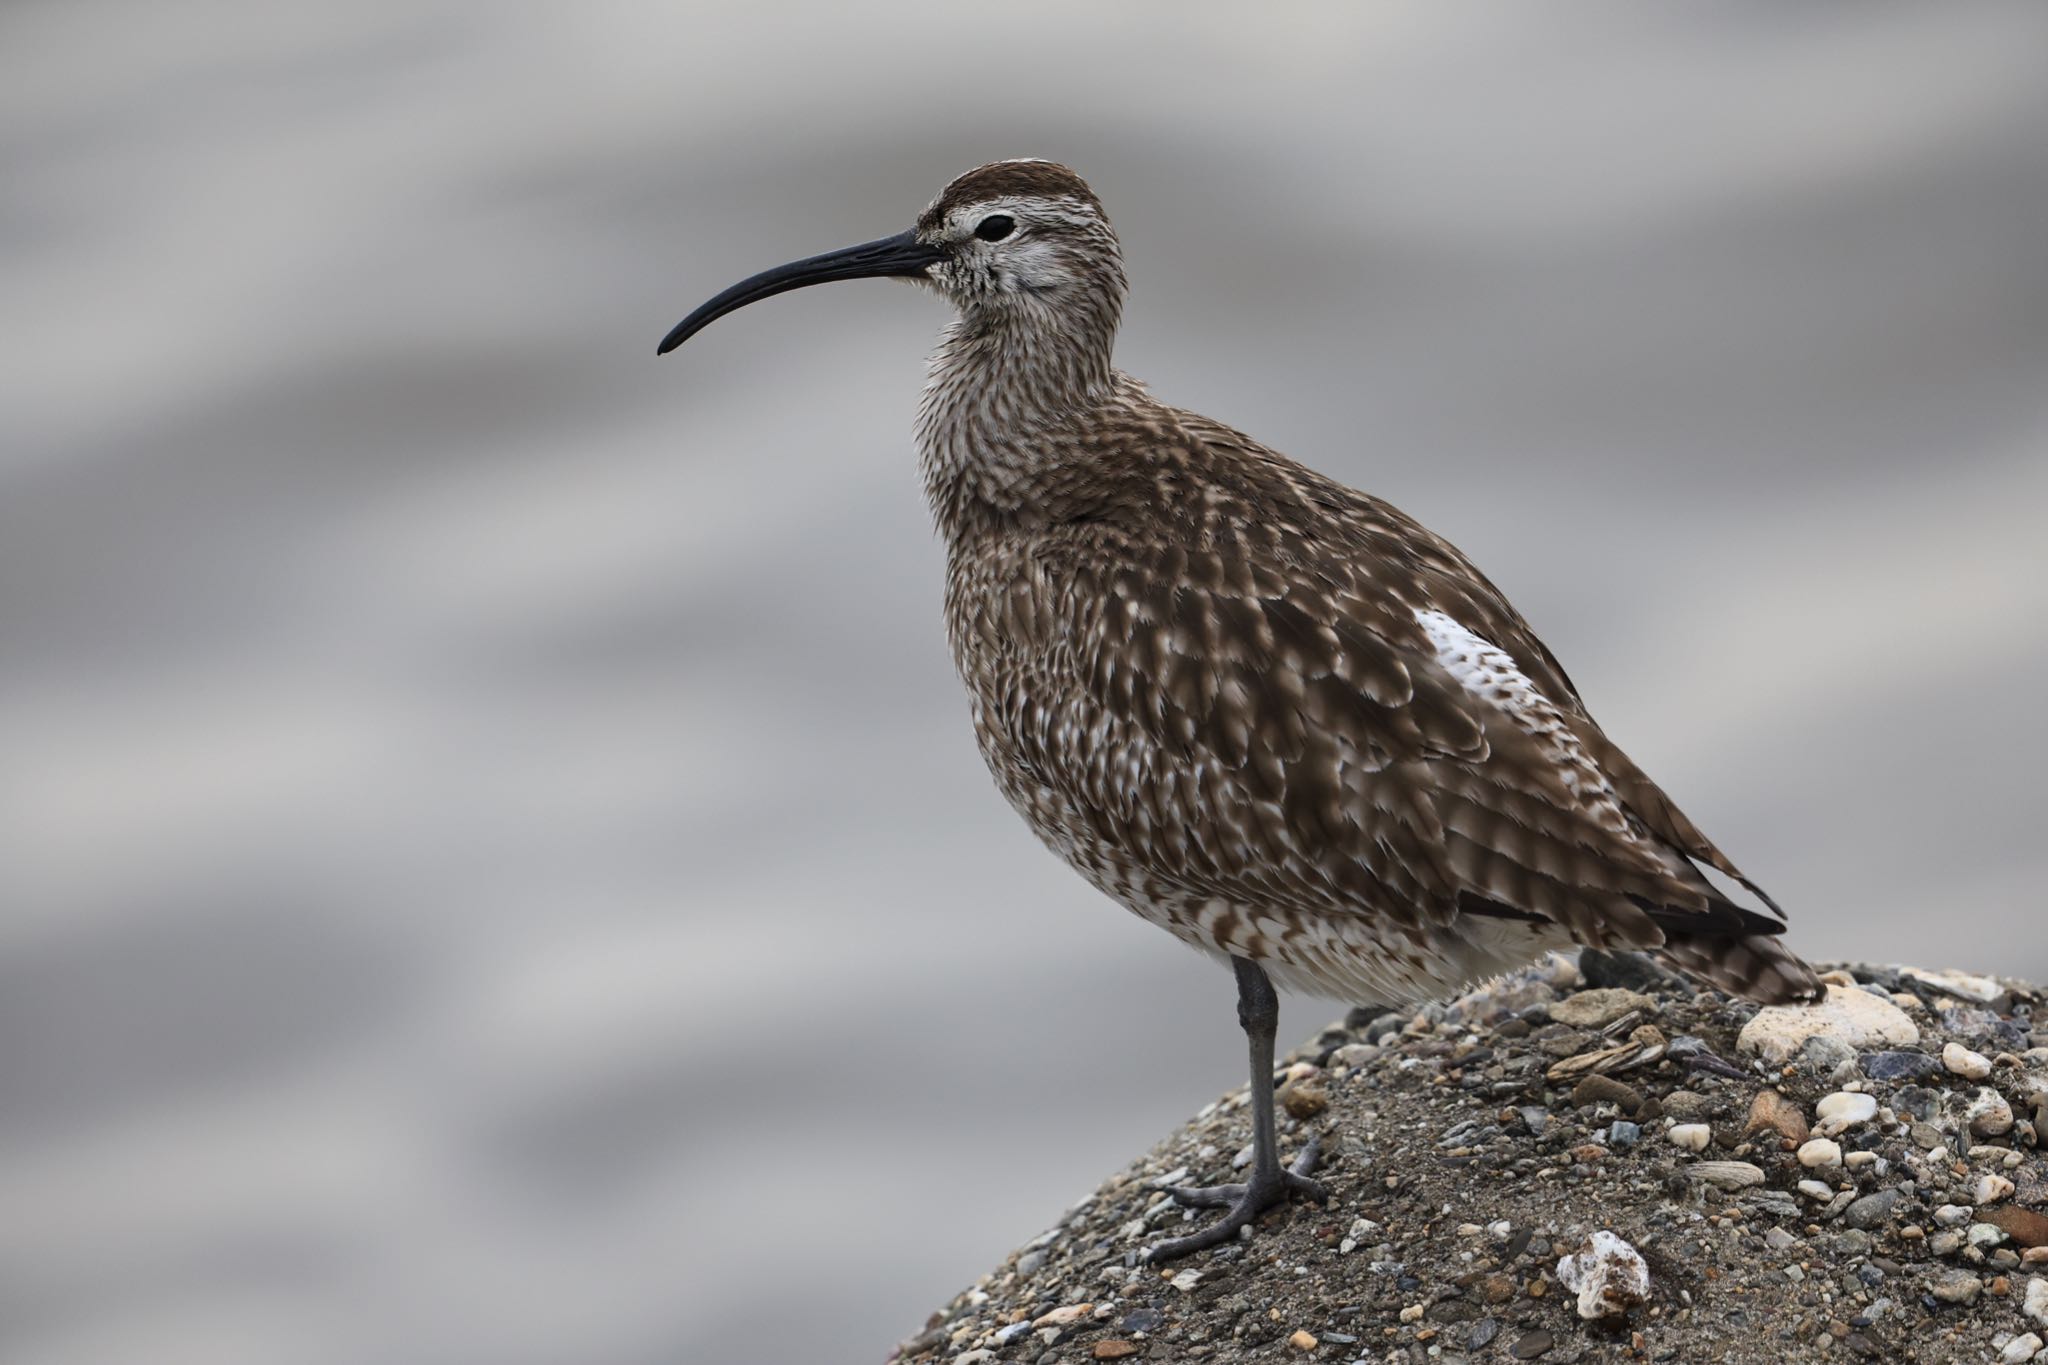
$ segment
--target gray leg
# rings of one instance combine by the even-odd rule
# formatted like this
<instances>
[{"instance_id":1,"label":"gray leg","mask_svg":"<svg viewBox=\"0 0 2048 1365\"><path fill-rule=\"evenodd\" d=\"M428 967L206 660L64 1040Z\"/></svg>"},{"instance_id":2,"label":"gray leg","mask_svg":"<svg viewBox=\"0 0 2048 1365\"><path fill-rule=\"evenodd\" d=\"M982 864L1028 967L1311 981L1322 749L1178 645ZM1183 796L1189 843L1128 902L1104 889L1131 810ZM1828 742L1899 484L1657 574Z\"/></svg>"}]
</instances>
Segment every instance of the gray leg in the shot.
<instances>
[{"instance_id":1,"label":"gray leg","mask_svg":"<svg viewBox=\"0 0 2048 1365\"><path fill-rule=\"evenodd\" d=\"M1219 1221L1190 1236L1161 1243L1147 1251L1147 1261L1156 1264L1223 1244L1269 1208L1285 1202L1291 1192L1303 1193L1320 1202L1328 1198L1325 1188L1307 1176L1316 1161L1318 1142L1313 1137L1290 1167L1282 1169L1279 1160L1272 1079L1278 1012L1277 996L1263 969L1248 959L1232 958L1239 990L1239 1019L1249 1042L1250 1092L1254 1124L1252 1173L1247 1183L1205 1187L1174 1187L1168 1192L1181 1203L1193 1207L1227 1207L1230 1211Z\"/></svg>"}]
</instances>

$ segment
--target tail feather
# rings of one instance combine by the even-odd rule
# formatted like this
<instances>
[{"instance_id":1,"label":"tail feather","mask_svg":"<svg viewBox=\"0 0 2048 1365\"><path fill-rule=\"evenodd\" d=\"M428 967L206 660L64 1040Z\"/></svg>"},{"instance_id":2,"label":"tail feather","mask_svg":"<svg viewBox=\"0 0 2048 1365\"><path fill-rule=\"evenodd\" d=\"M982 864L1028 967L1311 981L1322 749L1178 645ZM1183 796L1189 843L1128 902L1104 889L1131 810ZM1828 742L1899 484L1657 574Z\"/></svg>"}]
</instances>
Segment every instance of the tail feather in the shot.
<instances>
[{"instance_id":1,"label":"tail feather","mask_svg":"<svg viewBox=\"0 0 2048 1365\"><path fill-rule=\"evenodd\" d=\"M1811 1003L1824 997L1824 989L1813 969L1772 935L1758 934L1731 936L1689 934L1667 926L1666 943L1654 953L1683 972L1699 978L1725 992L1765 1004Z\"/></svg>"}]
</instances>

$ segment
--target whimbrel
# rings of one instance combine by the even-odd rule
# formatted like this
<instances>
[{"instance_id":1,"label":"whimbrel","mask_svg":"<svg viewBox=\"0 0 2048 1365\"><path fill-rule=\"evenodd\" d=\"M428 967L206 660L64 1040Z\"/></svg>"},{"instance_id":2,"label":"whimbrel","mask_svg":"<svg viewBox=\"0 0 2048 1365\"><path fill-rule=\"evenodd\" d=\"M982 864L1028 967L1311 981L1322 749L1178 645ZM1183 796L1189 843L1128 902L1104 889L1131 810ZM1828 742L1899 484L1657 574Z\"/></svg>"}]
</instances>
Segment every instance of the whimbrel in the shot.
<instances>
[{"instance_id":1,"label":"whimbrel","mask_svg":"<svg viewBox=\"0 0 2048 1365\"><path fill-rule=\"evenodd\" d=\"M1250 1055L1255 1157L1245 1184L1174 1190L1184 1204L1228 1209L1219 1222L1150 1250L1155 1263L1219 1244L1295 1191L1319 1199L1313 1140L1290 1167L1279 1162L1273 1084L1275 984L1356 1004L1412 1005L1571 945L1647 950L1716 986L1766 1003L1815 998L1821 989L1810 967L1779 944L1783 914L1597 726L1558 662L1497 588L1454 547L1388 504L1332 481L1214 420L1164 404L1111 363L1126 287L1119 243L1095 194L1072 170L1041 160L984 165L951 182L907 232L768 270L717 294L667 334L663 354L735 308L801 286L853 277L904 276L937 289L956 311L933 358L916 425L924 488L947 549L946 624L979 746L1000 790L1042 840L1106 895L1184 942L1233 964ZM1741 884L1765 909L1742 907L1704 869Z\"/></svg>"}]
</instances>

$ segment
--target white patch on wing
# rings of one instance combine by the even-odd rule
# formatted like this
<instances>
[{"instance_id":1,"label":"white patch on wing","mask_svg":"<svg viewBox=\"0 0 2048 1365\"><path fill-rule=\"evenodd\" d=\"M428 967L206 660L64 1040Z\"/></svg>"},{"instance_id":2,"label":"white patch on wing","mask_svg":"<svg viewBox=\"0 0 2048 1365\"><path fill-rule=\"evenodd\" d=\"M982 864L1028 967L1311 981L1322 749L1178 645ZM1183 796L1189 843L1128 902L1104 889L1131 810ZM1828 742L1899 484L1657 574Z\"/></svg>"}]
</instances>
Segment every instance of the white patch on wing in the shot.
<instances>
[{"instance_id":1,"label":"white patch on wing","mask_svg":"<svg viewBox=\"0 0 2048 1365\"><path fill-rule=\"evenodd\" d=\"M1537 739L1556 764L1560 776L1588 814L1613 833L1632 839L1627 818L1608 780L1584 750L1556 705L1520 670L1510 655L1440 610L1418 609L1415 617L1431 641L1439 665L1475 699L1511 718L1516 726Z\"/></svg>"}]
</instances>

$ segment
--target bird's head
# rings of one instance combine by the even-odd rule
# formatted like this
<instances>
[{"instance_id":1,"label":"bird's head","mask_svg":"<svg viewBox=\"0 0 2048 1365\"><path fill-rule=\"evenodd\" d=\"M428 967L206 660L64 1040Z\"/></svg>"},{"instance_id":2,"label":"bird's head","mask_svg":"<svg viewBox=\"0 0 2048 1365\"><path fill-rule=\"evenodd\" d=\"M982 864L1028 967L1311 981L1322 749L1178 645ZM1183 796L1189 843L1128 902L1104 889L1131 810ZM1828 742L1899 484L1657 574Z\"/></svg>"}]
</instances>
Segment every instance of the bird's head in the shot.
<instances>
[{"instance_id":1,"label":"bird's head","mask_svg":"<svg viewBox=\"0 0 2048 1365\"><path fill-rule=\"evenodd\" d=\"M871 277L904 277L926 283L947 296L970 326L998 326L1012 321L1076 330L1114 329L1126 288L1117 239L1095 195L1078 175L1064 166L1039 159L993 162L962 175L945 188L907 232L766 270L714 296L676 326L658 348L665 355L722 315L769 296L825 281Z\"/></svg>"}]
</instances>

